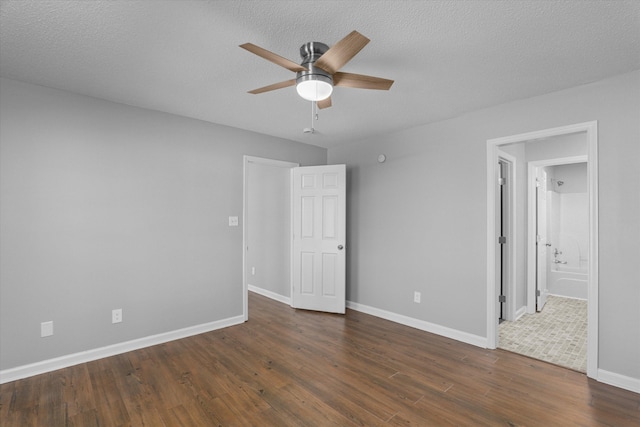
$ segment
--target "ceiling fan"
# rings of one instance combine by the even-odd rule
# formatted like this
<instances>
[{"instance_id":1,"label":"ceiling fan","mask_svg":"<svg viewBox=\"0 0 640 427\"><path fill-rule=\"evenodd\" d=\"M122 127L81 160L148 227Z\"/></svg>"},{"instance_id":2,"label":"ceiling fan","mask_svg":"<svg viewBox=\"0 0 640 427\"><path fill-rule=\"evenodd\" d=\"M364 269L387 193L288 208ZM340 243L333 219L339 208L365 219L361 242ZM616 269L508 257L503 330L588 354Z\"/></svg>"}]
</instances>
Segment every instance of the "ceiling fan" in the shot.
<instances>
[{"instance_id":1,"label":"ceiling fan","mask_svg":"<svg viewBox=\"0 0 640 427\"><path fill-rule=\"evenodd\" d=\"M301 65L251 43L242 44L241 47L265 59L296 73L296 78L273 84L249 91L249 93L258 94L295 85L298 93L304 99L317 102L318 108L326 108L331 106L331 95L334 86L338 86L365 89L388 90L395 81L376 77L337 71L356 55L370 40L356 31L353 31L330 48L326 44L317 42L308 42L301 46L300 53L302 60Z\"/></svg>"}]
</instances>

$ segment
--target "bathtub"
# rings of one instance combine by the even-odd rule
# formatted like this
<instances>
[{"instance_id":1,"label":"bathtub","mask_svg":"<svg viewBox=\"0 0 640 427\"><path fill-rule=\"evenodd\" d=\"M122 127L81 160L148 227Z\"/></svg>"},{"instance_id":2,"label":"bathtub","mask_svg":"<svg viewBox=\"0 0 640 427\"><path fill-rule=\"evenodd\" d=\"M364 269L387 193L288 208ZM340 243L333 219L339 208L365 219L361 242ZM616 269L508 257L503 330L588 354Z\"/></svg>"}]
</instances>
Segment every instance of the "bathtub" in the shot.
<instances>
[{"instance_id":1,"label":"bathtub","mask_svg":"<svg viewBox=\"0 0 640 427\"><path fill-rule=\"evenodd\" d=\"M566 297L582 299L586 300L588 296L588 273L582 269L576 269L560 265L553 265L550 270L547 279L548 289L550 294Z\"/></svg>"}]
</instances>

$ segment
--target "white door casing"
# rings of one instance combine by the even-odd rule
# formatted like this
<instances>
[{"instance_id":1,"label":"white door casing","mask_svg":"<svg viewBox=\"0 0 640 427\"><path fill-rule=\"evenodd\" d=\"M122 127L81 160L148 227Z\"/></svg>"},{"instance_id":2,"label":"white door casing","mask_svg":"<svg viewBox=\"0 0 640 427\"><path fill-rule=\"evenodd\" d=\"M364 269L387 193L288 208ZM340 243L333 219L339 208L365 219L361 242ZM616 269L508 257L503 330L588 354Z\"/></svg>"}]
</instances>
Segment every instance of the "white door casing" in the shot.
<instances>
[{"instance_id":1,"label":"white door casing","mask_svg":"<svg viewBox=\"0 0 640 427\"><path fill-rule=\"evenodd\" d=\"M504 166L503 204L501 213L503 224L502 235L506 237L506 243L502 245L496 244L497 250L502 246L503 250L502 263L497 252L495 260L499 263L496 267L497 274L500 268L503 282L503 288L505 299L503 315L505 320L512 321L516 320L517 303L516 294L517 255L516 210L515 201L517 200L516 195L516 175L517 162L515 157L502 151L498 151L498 161ZM499 281L496 285L498 295L500 292ZM500 191L498 186L495 191ZM500 209L497 204L496 209ZM501 309L498 304L497 309ZM498 228L497 222L495 227ZM498 297L496 294L496 301Z\"/></svg>"},{"instance_id":2,"label":"white door casing","mask_svg":"<svg viewBox=\"0 0 640 427\"><path fill-rule=\"evenodd\" d=\"M536 213L536 240L537 244L536 248L537 252L536 261L536 311L542 311L547 299L548 294L547 277L547 249L549 244L548 240L547 223L547 173L541 168L537 168L536 173L536 204L537 208Z\"/></svg>"},{"instance_id":3,"label":"white door casing","mask_svg":"<svg viewBox=\"0 0 640 427\"><path fill-rule=\"evenodd\" d=\"M291 306L296 308L339 313L345 313L346 286L346 250L345 245L346 229L346 165L330 165L292 168L293 224L292 281Z\"/></svg>"}]
</instances>

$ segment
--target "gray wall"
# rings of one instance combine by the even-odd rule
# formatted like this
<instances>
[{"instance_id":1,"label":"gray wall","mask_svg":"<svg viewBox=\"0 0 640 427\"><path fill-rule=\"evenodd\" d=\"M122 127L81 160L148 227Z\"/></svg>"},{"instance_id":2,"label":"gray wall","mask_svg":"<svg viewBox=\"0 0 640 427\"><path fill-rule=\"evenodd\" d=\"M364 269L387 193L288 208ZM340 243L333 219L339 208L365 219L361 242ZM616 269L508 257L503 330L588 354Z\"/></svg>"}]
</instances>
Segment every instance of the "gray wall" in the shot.
<instances>
[{"instance_id":1,"label":"gray wall","mask_svg":"<svg viewBox=\"0 0 640 427\"><path fill-rule=\"evenodd\" d=\"M640 152L640 70L591 84L482 110L456 118L384 135L329 149L329 163L346 163L348 167L348 300L486 337L486 223L486 140L495 138L594 120L599 123L599 239L600 271L599 368L640 380L640 262ZM412 303L413 290L422 291L422 304ZM378 164L376 159L381 152L387 155L386 163Z\"/></svg>"},{"instance_id":2,"label":"gray wall","mask_svg":"<svg viewBox=\"0 0 640 427\"><path fill-rule=\"evenodd\" d=\"M242 216L243 154L293 161L306 165L326 164L326 150L302 144L199 121L118 104L2 78L0 82L0 195L0 366L2 370L60 356L241 315L242 311L242 227L228 227L228 215ZM54 320L54 336L40 339L40 322ZM111 325L111 309L122 308L124 323Z\"/></svg>"},{"instance_id":3,"label":"gray wall","mask_svg":"<svg viewBox=\"0 0 640 427\"><path fill-rule=\"evenodd\" d=\"M557 158L583 156L587 156L587 145L586 132L579 132L573 134L551 137L544 140L530 141L523 143L519 143L525 145L526 155L526 162L546 160Z\"/></svg>"},{"instance_id":4,"label":"gray wall","mask_svg":"<svg viewBox=\"0 0 640 427\"><path fill-rule=\"evenodd\" d=\"M571 164L555 166L551 168L553 171L553 177L558 181L562 181L564 185L560 186L554 183L553 187L553 191L560 193L588 193L587 163L574 163L576 164Z\"/></svg>"}]
</instances>

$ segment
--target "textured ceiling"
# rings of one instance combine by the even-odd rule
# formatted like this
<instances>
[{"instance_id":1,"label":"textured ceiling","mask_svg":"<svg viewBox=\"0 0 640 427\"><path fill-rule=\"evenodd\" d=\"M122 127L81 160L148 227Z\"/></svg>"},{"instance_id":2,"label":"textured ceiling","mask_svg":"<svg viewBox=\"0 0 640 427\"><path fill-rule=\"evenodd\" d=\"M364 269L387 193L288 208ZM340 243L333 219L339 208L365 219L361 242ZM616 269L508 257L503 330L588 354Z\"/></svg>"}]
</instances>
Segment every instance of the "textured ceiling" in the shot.
<instances>
[{"instance_id":1,"label":"textured ceiling","mask_svg":"<svg viewBox=\"0 0 640 427\"><path fill-rule=\"evenodd\" d=\"M11 78L137 106L181 115L325 147L444 119L476 109L572 87L640 68L640 1L170 1L52 1L2 0L0 8L0 76ZM247 94L248 90L292 78L294 74L237 47L249 41L299 63L299 46L308 41L319 41L331 45L355 29L372 40L342 71L366 74L396 80L390 91L372 91L337 87L333 94L333 107L320 111L316 134L303 134L302 129L311 125L311 103L298 97L293 87L258 95Z\"/></svg>"}]
</instances>

